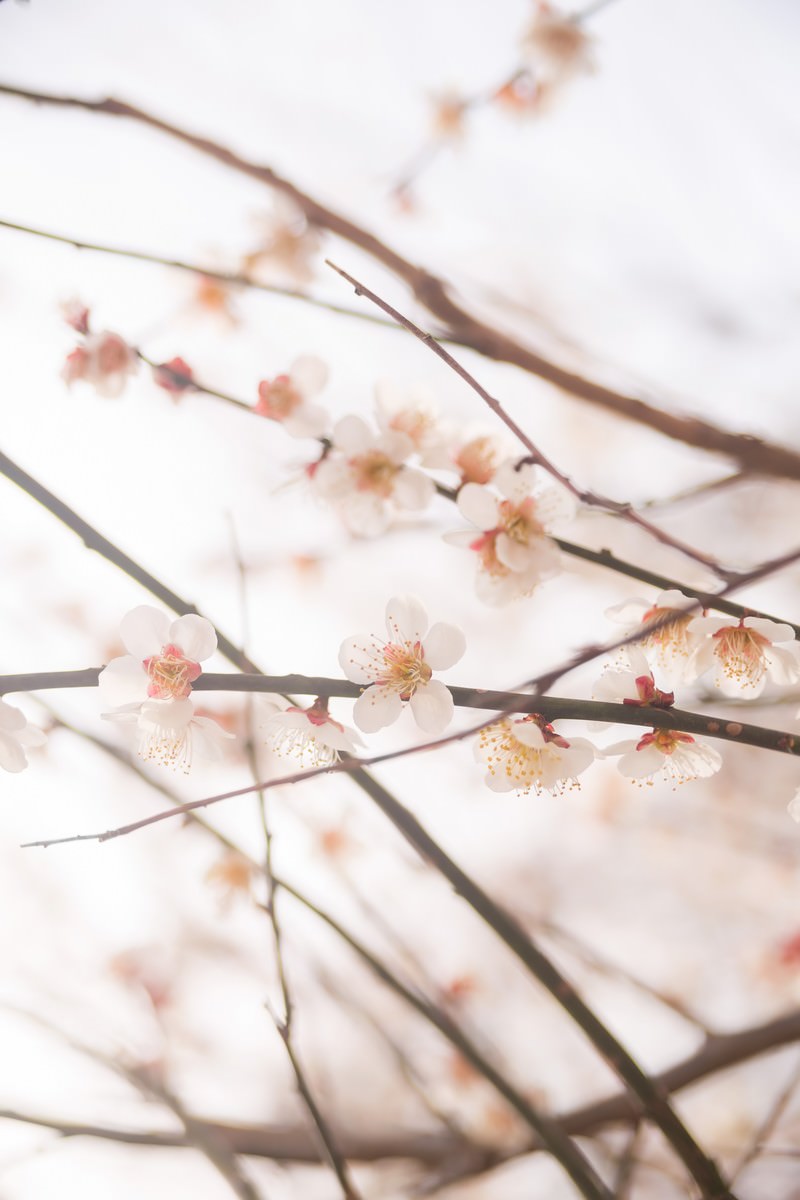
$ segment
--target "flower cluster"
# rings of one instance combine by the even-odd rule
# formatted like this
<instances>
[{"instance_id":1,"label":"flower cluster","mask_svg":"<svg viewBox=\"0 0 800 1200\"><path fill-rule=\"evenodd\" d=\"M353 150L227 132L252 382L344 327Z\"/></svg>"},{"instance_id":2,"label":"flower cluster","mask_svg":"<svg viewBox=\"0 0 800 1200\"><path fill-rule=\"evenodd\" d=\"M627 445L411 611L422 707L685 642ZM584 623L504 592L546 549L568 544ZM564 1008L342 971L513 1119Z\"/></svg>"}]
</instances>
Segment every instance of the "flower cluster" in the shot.
<instances>
[{"instance_id":1,"label":"flower cluster","mask_svg":"<svg viewBox=\"0 0 800 1200\"><path fill-rule=\"evenodd\" d=\"M210 622L194 614L187 614L173 621L160 610L145 605L137 607L127 614L121 623L120 636L128 654L112 659L99 675L100 696L113 709L103 717L135 727L140 757L189 772L194 753L215 756L222 740L234 736L224 731L212 718L196 714L191 698L192 686L202 672L200 664L214 653L217 643L216 634Z\"/></svg>"}]
</instances>

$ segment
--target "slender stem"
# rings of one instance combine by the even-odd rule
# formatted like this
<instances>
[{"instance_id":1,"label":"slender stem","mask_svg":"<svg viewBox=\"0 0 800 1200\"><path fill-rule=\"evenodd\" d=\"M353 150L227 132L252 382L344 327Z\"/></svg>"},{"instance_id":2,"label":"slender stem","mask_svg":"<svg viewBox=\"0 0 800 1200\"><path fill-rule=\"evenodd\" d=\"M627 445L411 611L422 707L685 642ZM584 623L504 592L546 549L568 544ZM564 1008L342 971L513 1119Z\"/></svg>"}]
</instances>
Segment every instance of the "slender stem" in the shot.
<instances>
[{"instance_id":1,"label":"slender stem","mask_svg":"<svg viewBox=\"0 0 800 1200\"><path fill-rule=\"evenodd\" d=\"M418 301L442 323L444 338L459 341L489 358L514 364L572 395L654 429L666 436L710 452L723 454L753 473L800 479L800 454L788 447L770 443L746 434L736 434L695 417L680 417L647 404L639 397L627 395L578 375L541 356L500 330L481 321L456 302L444 280L400 255L372 233L311 197L268 167L243 158L222 145L160 119L143 110L115 99L88 100L72 96L57 95L0 84L0 94L56 107L77 109L132 120L177 140L233 170L257 180L289 197L300 208L309 224L328 231L357 246L386 267L410 287Z\"/></svg>"}]
</instances>

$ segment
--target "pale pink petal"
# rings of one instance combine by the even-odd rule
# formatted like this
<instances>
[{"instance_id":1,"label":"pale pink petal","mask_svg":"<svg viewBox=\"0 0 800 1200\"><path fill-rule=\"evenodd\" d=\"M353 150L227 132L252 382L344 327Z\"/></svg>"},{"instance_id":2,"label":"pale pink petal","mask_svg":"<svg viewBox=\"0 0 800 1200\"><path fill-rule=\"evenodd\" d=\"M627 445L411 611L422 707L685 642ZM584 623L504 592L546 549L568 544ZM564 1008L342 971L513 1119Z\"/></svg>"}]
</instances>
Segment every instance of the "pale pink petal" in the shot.
<instances>
[{"instance_id":1,"label":"pale pink petal","mask_svg":"<svg viewBox=\"0 0 800 1200\"><path fill-rule=\"evenodd\" d=\"M27 722L25 715L17 708L0 699L0 730L6 731L10 733L15 733L24 729Z\"/></svg>"},{"instance_id":2,"label":"pale pink petal","mask_svg":"<svg viewBox=\"0 0 800 1200\"><path fill-rule=\"evenodd\" d=\"M170 617L162 611L146 604L135 608L126 614L120 625L120 635L124 645L131 655L142 660L159 652L169 639Z\"/></svg>"},{"instance_id":3,"label":"pale pink petal","mask_svg":"<svg viewBox=\"0 0 800 1200\"><path fill-rule=\"evenodd\" d=\"M45 733L37 727L27 723L25 728L15 735L17 739L23 747L36 747L45 744L47 740Z\"/></svg>"},{"instance_id":4,"label":"pale pink petal","mask_svg":"<svg viewBox=\"0 0 800 1200\"><path fill-rule=\"evenodd\" d=\"M147 697L148 677L140 659L131 655L114 658L100 673L98 681L101 696L104 702L112 707L118 707L128 704L136 704L145 701Z\"/></svg>"},{"instance_id":5,"label":"pale pink petal","mask_svg":"<svg viewBox=\"0 0 800 1200\"><path fill-rule=\"evenodd\" d=\"M401 595L393 598L387 604L385 618L390 642L422 642L428 627L428 618L425 610L418 598L408 595Z\"/></svg>"},{"instance_id":6,"label":"pale pink petal","mask_svg":"<svg viewBox=\"0 0 800 1200\"><path fill-rule=\"evenodd\" d=\"M445 670L452 666L462 658L466 648L466 637L460 628L446 623L437 622L430 629L424 637L424 656L429 665L435 670Z\"/></svg>"},{"instance_id":7,"label":"pale pink petal","mask_svg":"<svg viewBox=\"0 0 800 1200\"><path fill-rule=\"evenodd\" d=\"M338 421L335 425L333 431L333 442L337 448L341 448L344 453L350 456L361 454L373 445L374 437L366 422L354 415L348 415Z\"/></svg>"},{"instance_id":8,"label":"pale pink petal","mask_svg":"<svg viewBox=\"0 0 800 1200\"><path fill-rule=\"evenodd\" d=\"M444 684L436 680L431 680L427 684L419 685L409 701L411 709L417 724L423 731L432 735L437 735L443 731L451 721L454 710L454 703L451 694Z\"/></svg>"},{"instance_id":9,"label":"pale pink petal","mask_svg":"<svg viewBox=\"0 0 800 1200\"><path fill-rule=\"evenodd\" d=\"M502 464L496 471L492 481L502 495L513 502L518 503L533 492L538 483L538 479L535 467L530 464L524 464L517 471L513 461Z\"/></svg>"},{"instance_id":10,"label":"pale pink petal","mask_svg":"<svg viewBox=\"0 0 800 1200\"><path fill-rule=\"evenodd\" d=\"M431 501L435 493L435 484L431 478L418 470L411 468L402 468L395 477L392 493L392 498L400 507L413 511L423 510Z\"/></svg>"},{"instance_id":11,"label":"pale pink petal","mask_svg":"<svg viewBox=\"0 0 800 1200\"><path fill-rule=\"evenodd\" d=\"M708 617L698 616L690 621L687 627L687 632L694 637L707 637L712 636L720 630L726 628L734 627L738 624L735 619L730 617Z\"/></svg>"},{"instance_id":12,"label":"pale pink petal","mask_svg":"<svg viewBox=\"0 0 800 1200\"><path fill-rule=\"evenodd\" d=\"M194 662L201 662L211 656L217 648L217 636L213 626L207 619L194 614L187 614L173 621L169 629L169 641L180 648L184 656Z\"/></svg>"},{"instance_id":13,"label":"pale pink petal","mask_svg":"<svg viewBox=\"0 0 800 1200\"><path fill-rule=\"evenodd\" d=\"M800 790L798 790L790 802L787 809L788 813L795 822L800 824Z\"/></svg>"},{"instance_id":14,"label":"pale pink petal","mask_svg":"<svg viewBox=\"0 0 800 1200\"><path fill-rule=\"evenodd\" d=\"M380 497L367 493L350 493L339 501L339 511L348 529L356 535L366 537L376 537L385 532L390 523L391 516L389 507Z\"/></svg>"},{"instance_id":15,"label":"pale pink petal","mask_svg":"<svg viewBox=\"0 0 800 1200\"><path fill-rule=\"evenodd\" d=\"M489 489L483 485L472 483L466 483L459 491L457 501L458 508L464 518L481 530L486 531L496 528L499 521L499 504L497 499Z\"/></svg>"},{"instance_id":16,"label":"pale pink petal","mask_svg":"<svg viewBox=\"0 0 800 1200\"><path fill-rule=\"evenodd\" d=\"M354 705L353 714L356 725L365 733L375 732L393 723L401 715L403 704L397 692L374 685L366 690Z\"/></svg>"},{"instance_id":17,"label":"pale pink petal","mask_svg":"<svg viewBox=\"0 0 800 1200\"><path fill-rule=\"evenodd\" d=\"M400 431L388 430L380 435L374 442L375 449L379 452L384 454L393 462L397 464L404 462L414 451L414 444L410 437Z\"/></svg>"},{"instance_id":18,"label":"pale pink petal","mask_svg":"<svg viewBox=\"0 0 800 1200\"><path fill-rule=\"evenodd\" d=\"M328 412L320 406L304 404L282 422L284 430L292 437L301 437L322 438L330 427L330 418Z\"/></svg>"},{"instance_id":19,"label":"pale pink petal","mask_svg":"<svg viewBox=\"0 0 800 1200\"><path fill-rule=\"evenodd\" d=\"M347 495L352 485L352 473L348 463L340 457L329 455L317 466L312 479L312 486L322 496L328 499L335 500Z\"/></svg>"},{"instance_id":20,"label":"pale pink petal","mask_svg":"<svg viewBox=\"0 0 800 1200\"><path fill-rule=\"evenodd\" d=\"M501 793L509 792L515 788L515 782L507 775L505 771L499 771L495 773L487 773L484 778L484 782L487 787L494 792Z\"/></svg>"},{"instance_id":21,"label":"pale pink petal","mask_svg":"<svg viewBox=\"0 0 800 1200\"><path fill-rule=\"evenodd\" d=\"M556 570L560 562L559 550L551 540L544 537L534 538L527 544L519 543L505 533L500 533L495 542L497 557L502 564L518 574L536 568L541 574L552 573Z\"/></svg>"},{"instance_id":22,"label":"pale pink petal","mask_svg":"<svg viewBox=\"0 0 800 1200\"><path fill-rule=\"evenodd\" d=\"M309 398L320 392L324 387L328 378L328 368L325 362L316 356L304 355L295 359L290 368L289 373L292 382L295 387L305 398Z\"/></svg>"},{"instance_id":23,"label":"pale pink petal","mask_svg":"<svg viewBox=\"0 0 800 1200\"><path fill-rule=\"evenodd\" d=\"M377 639L361 636L346 638L342 643L339 652L339 663L345 675L350 681L360 684L374 683L380 676L380 668L382 660L381 647Z\"/></svg>"},{"instance_id":24,"label":"pale pink petal","mask_svg":"<svg viewBox=\"0 0 800 1200\"><path fill-rule=\"evenodd\" d=\"M9 773L18 773L25 769L28 764L23 750L18 740L6 733L0 732L0 767Z\"/></svg>"},{"instance_id":25,"label":"pale pink petal","mask_svg":"<svg viewBox=\"0 0 800 1200\"><path fill-rule=\"evenodd\" d=\"M618 769L623 776L636 779L643 778L656 773L663 768L665 756L651 745L642 750L625 755L618 761Z\"/></svg>"},{"instance_id":26,"label":"pale pink petal","mask_svg":"<svg viewBox=\"0 0 800 1200\"><path fill-rule=\"evenodd\" d=\"M445 533L442 536L443 541L458 548L471 549L477 537L480 536L475 530L462 530Z\"/></svg>"},{"instance_id":27,"label":"pale pink petal","mask_svg":"<svg viewBox=\"0 0 800 1200\"><path fill-rule=\"evenodd\" d=\"M605 616L618 623L629 625L635 625L640 623L644 615L652 606L649 601L638 598L633 598L605 609Z\"/></svg>"}]
</instances>

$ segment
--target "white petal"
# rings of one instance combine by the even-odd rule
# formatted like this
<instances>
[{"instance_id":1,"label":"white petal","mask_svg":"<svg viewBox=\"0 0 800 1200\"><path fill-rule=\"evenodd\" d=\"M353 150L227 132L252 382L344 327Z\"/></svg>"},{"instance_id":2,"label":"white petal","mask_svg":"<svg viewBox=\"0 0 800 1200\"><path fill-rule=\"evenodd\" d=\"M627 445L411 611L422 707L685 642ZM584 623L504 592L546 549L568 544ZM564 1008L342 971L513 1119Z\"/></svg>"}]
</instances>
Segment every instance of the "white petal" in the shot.
<instances>
[{"instance_id":1,"label":"white petal","mask_svg":"<svg viewBox=\"0 0 800 1200\"><path fill-rule=\"evenodd\" d=\"M391 642L412 642L423 641L428 625L427 613L419 600L415 597L408 595L401 595L393 598L388 602L385 615L387 631Z\"/></svg>"},{"instance_id":2,"label":"white petal","mask_svg":"<svg viewBox=\"0 0 800 1200\"><path fill-rule=\"evenodd\" d=\"M541 749L546 745L546 741L542 732L538 725L532 721L519 720L510 722L512 727L511 731L514 737L518 742L536 749Z\"/></svg>"},{"instance_id":3,"label":"white petal","mask_svg":"<svg viewBox=\"0 0 800 1200\"><path fill-rule=\"evenodd\" d=\"M774 643L792 643L795 639L794 630L788 625L771 621L767 619L747 617L744 620L744 626L752 629Z\"/></svg>"},{"instance_id":4,"label":"white petal","mask_svg":"<svg viewBox=\"0 0 800 1200\"><path fill-rule=\"evenodd\" d=\"M303 404L282 422L283 428L291 437L301 437L322 438L327 432L330 426L330 418L328 412L320 406L308 404Z\"/></svg>"},{"instance_id":5,"label":"white petal","mask_svg":"<svg viewBox=\"0 0 800 1200\"><path fill-rule=\"evenodd\" d=\"M348 415L337 422L333 430L333 441L335 446L342 449L345 454L352 456L362 453L373 446L374 436L365 421L354 415Z\"/></svg>"},{"instance_id":6,"label":"white petal","mask_svg":"<svg viewBox=\"0 0 800 1200\"><path fill-rule=\"evenodd\" d=\"M180 648L184 656L194 662L200 662L211 656L217 648L217 636L213 626L207 619L194 614L187 614L172 622L169 631L169 640Z\"/></svg>"},{"instance_id":7,"label":"white petal","mask_svg":"<svg viewBox=\"0 0 800 1200\"><path fill-rule=\"evenodd\" d=\"M45 744L47 740L45 733L34 725L26 724L26 727L15 736L23 747L37 747Z\"/></svg>"},{"instance_id":8,"label":"white petal","mask_svg":"<svg viewBox=\"0 0 800 1200\"><path fill-rule=\"evenodd\" d=\"M522 500L532 492L537 485L538 479L535 467L531 464L524 464L517 470L514 461L509 461L501 465L496 471L492 481L502 495L516 503Z\"/></svg>"},{"instance_id":9,"label":"white petal","mask_svg":"<svg viewBox=\"0 0 800 1200\"><path fill-rule=\"evenodd\" d=\"M442 540L451 545L461 548L468 549L472 549L474 541L481 535L474 530L460 530L446 533L442 535Z\"/></svg>"},{"instance_id":10,"label":"white petal","mask_svg":"<svg viewBox=\"0 0 800 1200\"><path fill-rule=\"evenodd\" d=\"M386 502L379 497L368 493L350 493L340 501L339 512L347 527L351 532L359 536L370 538L379 536L386 531L390 523L391 517L390 509Z\"/></svg>"},{"instance_id":11,"label":"white petal","mask_svg":"<svg viewBox=\"0 0 800 1200\"><path fill-rule=\"evenodd\" d=\"M800 647L796 642L789 645L779 646L774 645L763 652L768 666L768 674L775 683L786 686L797 682L800 678Z\"/></svg>"},{"instance_id":12,"label":"white petal","mask_svg":"<svg viewBox=\"0 0 800 1200\"><path fill-rule=\"evenodd\" d=\"M649 746L642 750L625 755L618 761L618 769L623 776L630 778L644 778L655 773L663 768L665 756L653 746Z\"/></svg>"},{"instance_id":13,"label":"white petal","mask_svg":"<svg viewBox=\"0 0 800 1200\"><path fill-rule=\"evenodd\" d=\"M435 492L435 484L431 478L418 470L411 468L403 468L398 473L394 481L392 492L392 500L401 507L413 511L423 510L431 501Z\"/></svg>"},{"instance_id":14,"label":"white petal","mask_svg":"<svg viewBox=\"0 0 800 1200\"><path fill-rule=\"evenodd\" d=\"M356 725L365 733L375 732L393 723L401 715L403 704L397 692L374 685L366 690L354 705L353 714Z\"/></svg>"},{"instance_id":15,"label":"white petal","mask_svg":"<svg viewBox=\"0 0 800 1200\"><path fill-rule=\"evenodd\" d=\"M605 616L618 623L635 626L640 623L644 615L652 606L649 601L634 598L610 607L605 610Z\"/></svg>"},{"instance_id":16,"label":"white petal","mask_svg":"<svg viewBox=\"0 0 800 1200\"><path fill-rule=\"evenodd\" d=\"M800 824L800 788L795 794L788 806L787 811L794 821Z\"/></svg>"},{"instance_id":17,"label":"white petal","mask_svg":"<svg viewBox=\"0 0 800 1200\"><path fill-rule=\"evenodd\" d=\"M441 670L448 669L461 659L466 649L466 637L460 628L446 623L436 622L425 635L424 642L424 656L429 665L435 670Z\"/></svg>"},{"instance_id":18,"label":"white petal","mask_svg":"<svg viewBox=\"0 0 800 1200\"><path fill-rule=\"evenodd\" d=\"M687 627L687 632L694 637L708 637L725 628L736 627L737 623L734 618L726 617L708 617L698 616L690 621Z\"/></svg>"},{"instance_id":19,"label":"white petal","mask_svg":"<svg viewBox=\"0 0 800 1200\"><path fill-rule=\"evenodd\" d=\"M442 683L436 680L431 680L426 684L418 686L409 702L417 724L424 732L434 735L441 733L451 721L455 709L451 693Z\"/></svg>"},{"instance_id":20,"label":"white petal","mask_svg":"<svg viewBox=\"0 0 800 1200\"><path fill-rule=\"evenodd\" d=\"M147 699L148 677L140 659L131 655L126 655L114 659L99 673L98 684L103 702L113 707L140 703Z\"/></svg>"},{"instance_id":21,"label":"white petal","mask_svg":"<svg viewBox=\"0 0 800 1200\"><path fill-rule=\"evenodd\" d=\"M28 764L23 749L17 740L10 735L0 732L0 768L11 773L18 773L25 769Z\"/></svg>"},{"instance_id":22,"label":"white petal","mask_svg":"<svg viewBox=\"0 0 800 1200\"><path fill-rule=\"evenodd\" d=\"M316 356L308 355L303 355L294 360L290 368L289 373L292 383L305 399L314 396L324 388L328 378L328 368L325 362Z\"/></svg>"},{"instance_id":23,"label":"white petal","mask_svg":"<svg viewBox=\"0 0 800 1200\"><path fill-rule=\"evenodd\" d=\"M347 495L353 485L352 471L346 460L335 455L329 455L317 466L312 479L312 487L322 496L328 499L335 500Z\"/></svg>"},{"instance_id":24,"label":"white petal","mask_svg":"<svg viewBox=\"0 0 800 1200\"><path fill-rule=\"evenodd\" d=\"M374 683L380 674L381 648L377 640L368 636L356 636L345 639L342 643L339 652L339 663L345 675L350 681L360 684Z\"/></svg>"},{"instance_id":25,"label":"white petal","mask_svg":"<svg viewBox=\"0 0 800 1200\"><path fill-rule=\"evenodd\" d=\"M135 608L126 614L121 623L120 632L123 643L130 654L141 660L158 653L163 645L167 644L170 624L170 617L165 613L146 604Z\"/></svg>"},{"instance_id":26,"label":"white petal","mask_svg":"<svg viewBox=\"0 0 800 1200\"><path fill-rule=\"evenodd\" d=\"M381 434L375 442L375 449L379 452L385 454L394 464L399 464L405 461L414 451L414 444L410 437L400 431L390 430Z\"/></svg>"},{"instance_id":27,"label":"white petal","mask_svg":"<svg viewBox=\"0 0 800 1200\"><path fill-rule=\"evenodd\" d=\"M508 792L514 789L515 785L514 781L507 775L505 771L497 771L495 774L487 773L484 779L486 786L491 790L495 792L502 793Z\"/></svg>"},{"instance_id":28,"label":"white petal","mask_svg":"<svg viewBox=\"0 0 800 1200\"><path fill-rule=\"evenodd\" d=\"M460 489L457 499L458 508L462 515L479 529L485 531L491 530L497 527L499 518L499 506L497 498L487 487L474 483L467 483Z\"/></svg>"},{"instance_id":29,"label":"white petal","mask_svg":"<svg viewBox=\"0 0 800 1200\"><path fill-rule=\"evenodd\" d=\"M0 699L0 730L12 733L18 732L24 729L27 722L25 715L17 708Z\"/></svg>"}]
</instances>

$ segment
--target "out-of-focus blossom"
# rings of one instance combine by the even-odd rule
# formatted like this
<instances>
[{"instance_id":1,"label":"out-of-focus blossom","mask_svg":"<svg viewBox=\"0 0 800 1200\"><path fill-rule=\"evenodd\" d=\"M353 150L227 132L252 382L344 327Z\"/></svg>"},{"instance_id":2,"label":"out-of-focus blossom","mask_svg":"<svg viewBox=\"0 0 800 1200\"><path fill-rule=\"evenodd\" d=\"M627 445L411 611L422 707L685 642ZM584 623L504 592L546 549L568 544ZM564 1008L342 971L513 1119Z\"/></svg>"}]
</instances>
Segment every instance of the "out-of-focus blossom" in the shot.
<instances>
[{"instance_id":1,"label":"out-of-focus blossom","mask_svg":"<svg viewBox=\"0 0 800 1200\"><path fill-rule=\"evenodd\" d=\"M120 627L120 635L128 654L111 660L98 677L102 699L112 707L140 703L146 700L186 699L190 694L192 683L199 677L202 669L199 664L214 653L217 643L216 633L208 619L189 613L172 621L166 613L144 604L132 610L124 617Z\"/></svg>"},{"instance_id":2,"label":"out-of-focus blossom","mask_svg":"<svg viewBox=\"0 0 800 1200\"><path fill-rule=\"evenodd\" d=\"M419 601L412 596L398 596L389 601L386 611L387 640L373 634L348 638L341 644L339 662L347 678L357 683L369 685L356 702L353 713L356 724L363 732L373 732L391 724L398 718L407 701L419 727L429 734L440 734L450 721L454 707L451 694L444 684L431 678L433 670L447 669L459 661L465 650L464 634L457 627L444 623L435 623L429 630L427 614Z\"/></svg>"},{"instance_id":3,"label":"out-of-focus blossom","mask_svg":"<svg viewBox=\"0 0 800 1200\"><path fill-rule=\"evenodd\" d=\"M605 749L604 754L610 756L620 755L618 769L622 775L632 779L652 781L653 777L658 776L675 784L711 776L721 768L722 760L716 749L683 732L664 729L654 729L638 740L634 739L623 741Z\"/></svg>"},{"instance_id":4,"label":"out-of-focus blossom","mask_svg":"<svg viewBox=\"0 0 800 1200\"><path fill-rule=\"evenodd\" d=\"M323 390L328 378L328 368L322 360L314 356L299 356L292 364L288 372L278 375L271 380L264 380L259 383L258 390L259 399L255 407L256 413L280 423L291 436L321 438L329 428L329 416L325 409L312 403L312 399Z\"/></svg>"},{"instance_id":5,"label":"out-of-focus blossom","mask_svg":"<svg viewBox=\"0 0 800 1200\"><path fill-rule=\"evenodd\" d=\"M435 137L445 140L458 139L464 135L464 121L469 108L469 102L462 96L452 91L448 91L436 95L432 97L433 110L431 119L432 131Z\"/></svg>"},{"instance_id":6,"label":"out-of-focus blossom","mask_svg":"<svg viewBox=\"0 0 800 1200\"><path fill-rule=\"evenodd\" d=\"M296 758L299 768L331 766L339 760L342 752L353 756L364 744L356 731L333 719L329 714L326 699L319 698L309 709L290 706L269 716L261 728L276 754Z\"/></svg>"},{"instance_id":7,"label":"out-of-focus blossom","mask_svg":"<svg viewBox=\"0 0 800 1200\"><path fill-rule=\"evenodd\" d=\"M84 336L88 335L90 326L90 310L79 298L70 298L61 304L61 313L66 323L74 330Z\"/></svg>"},{"instance_id":8,"label":"out-of-focus blossom","mask_svg":"<svg viewBox=\"0 0 800 1200\"><path fill-rule=\"evenodd\" d=\"M237 851L228 851L207 872L205 878L208 883L219 890L223 907L228 908L235 899L250 897L253 885L258 869L252 861Z\"/></svg>"},{"instance_id":9,"label":"out-of-focus blossom","mask_svg":"<svg viewBox=\"0 0 800 1200\"><path fill-rule=\"evenodd\" d=\"M632 634L641 629L642 635L640 642L649 659L663 670L671 681L681 681L695 677L690 667L690 658L693 650L688 637L688 628L694 616L694 611L685 612L696 602L677 590L669 590L659 594L654 602L636 598L614 606L606 610L606 616L621 625L627 633ZM675 618L651 632L646 628L662 621L669 617Z\"/></svg>"},{"instance_id":10,"label":"out-of-focus blossom","mask_svg":"<svg viewBox=\"0 0 800 1200\"><path fill-rule=\"evenodd\" d=\"M405 392L400 391L391 381L381 381L376 387L377 416L379 426L384 433L395 432L403 434L409 438L423 465L436 466L448 463L444 446L445 434L440 423L438 411L432 393L425 387L418 385ZM435 461L428 462L428 455L435 456Z\"/></svg>"},{"instance_id":11,"label":"out-of-focus blossom","mask_svg":"<svg viewBox=\"0 0 800 1200\"><path fill-rule=\"evenodd\" d=\"M461 477L462 484L471 483L485 485L489 483L500 466L504 456L504 448L498 439L490 435L482 435L470 439L455 448L452 453L452 460Z\"/></svg>"},{"instance_id":12,"label":"out-of-focus blossom","mask_svg":"<svg viewBox=\"0 0 800 1200\"><path fill-rule=\"evenodd\" d=\"M175 399L187 391L195 390L192 369L182 357L175 357L164 363L155 365L152 369L154 382L160 387L165 390Z\"/></svg>"},{"instance_id":13,"label":"out-of-focus blossom","mask_svg":"<svg viewBox=\"0 0 800 1200\"><path fill-rule=\"evenodd\" d=\"M126 705L114 711L102 714L103 718L134 727L137 743L137 752L142 759L188 773L196 756L208 762L220 758L223 741L233 739L234 735L221 728L211 717L196 715L191 699L173 699L169 700L147 700L142 703Z\"/></svg>"},{"instance_id":14,"label":"out-of-focus blossom","mask_svg":"<svg viewBox=\"0 0 800 1200\"><path fill-rule=\"evenodd\" d=\"M565 739L535 713L518 718L506 717L481 730L478 735L474 751L476 760L489 768L484 781L490 789L497 792L517 791L527 795L532 789L538 795L543 791L561 793L568 788L577 786L577 776L587 769L596 756L595 748L588 740L580 737Z\"/></svg>"},{"instance_id":15,"label":"out-of-focus blossom","mask_svg":"<svg viewBox=\"0 0 800 1200\"><path fill-rule=\"evenodd\" d=\"M138 357L135 350L120 336L110 331L87 335L84 342L68 355L61 372L63 380L69 385L77 381L87 382L96 388L99 394L108 398L117 398L122 392L129 376L138 370Z\"/></svg>"},{"instance_id":16,"label":"out-of-focus blossom","mask_svg":"<svg viewBox=\"0 0 800 1200\"><path fill-rule=\"evenodd\" d=\"M25 748L43 745L46 740L45 734L31 723L19 709L0 698L0 767L9 773L19 773L28 766Z\"/></svg>"},{"instance_id":17,"label":"out-of-focus blossom","mask_svg":"<svg viewBox=\"0 0 800 1200\"><path fill-rule=\"evenodd\" d=\"M558 547L547 535L547 531L555 521L572 515L574 507L562 491L546 484L535 467L524 465L518 471L512 463L506 463L494 474L493 487L500 495L487 486L466 483L459 492L457 502L461 514L481 531L478 536L469 531L458 531L444 535L447 542L473 551L478 557L477 591L480 598L490 604L501 604L531 593L539 582L557 573L561 562Z\"/></svg>"},{"instance_id":18,"label":"out-of-focus blossom","mask_svg":"<svg viewBox=\"0 0 800 1200\"><path fill-rule=\"evenodd\" d=\"M262 222L263 232L261 240L255 249L244 257L243 266L245 273L257 278L291 280L303 287L311 282L315 275L316 260L321 247L321 239L317 230L310 226L303 213L293 202L282 196L277 196L274 203L273 213Z\"/></svg>"},{"instance_id":19,"label":"out-of-focus blossom","mask_svg":"<svg viewBox=\"0 0 800 1200\"><path fill-rule=\"evenodd\" d=\"M435 492L434 480L420 471L405 464L415 449L411 437L393 430L382 434L375 434L361 418L351 414L335 424L332 437L333 449L316 465L311 482L319 494L333 502L351 532L365 536L376 536L385 531L395 510L419 511L429 503Z\"/></svg>"},{"instance_id":20,"label":"out-of-focus blossom","mask_svg":"<svg viewBox=\"0 0 800 1200\"><path fill-rule=\"evenodd\" d=\"M578 18L564 14L550 4L540 0L536 7L534 19L522 37L522 50L531 63L537 83L547 88L560 87L579 74L591 72L595 69L593 53L593 38L586 32Z\"/></svg>"},{"instance_id":21,"label":"out-of-focus blossom","mask_svg":"<svg viewBox=\"0 0 800 1200\"><path fill-rule=\"evenodd\" d=\"M703 617L694 618L688 625L687 636L691 654L690 667L696 677L713 668L717 686L728 696L743 694L752 697L760 695L768 679L783 686L800 682L800 647L790 626L761 618L745 617L734 623L727 617Z\"/></svg>"}]
</instances>

